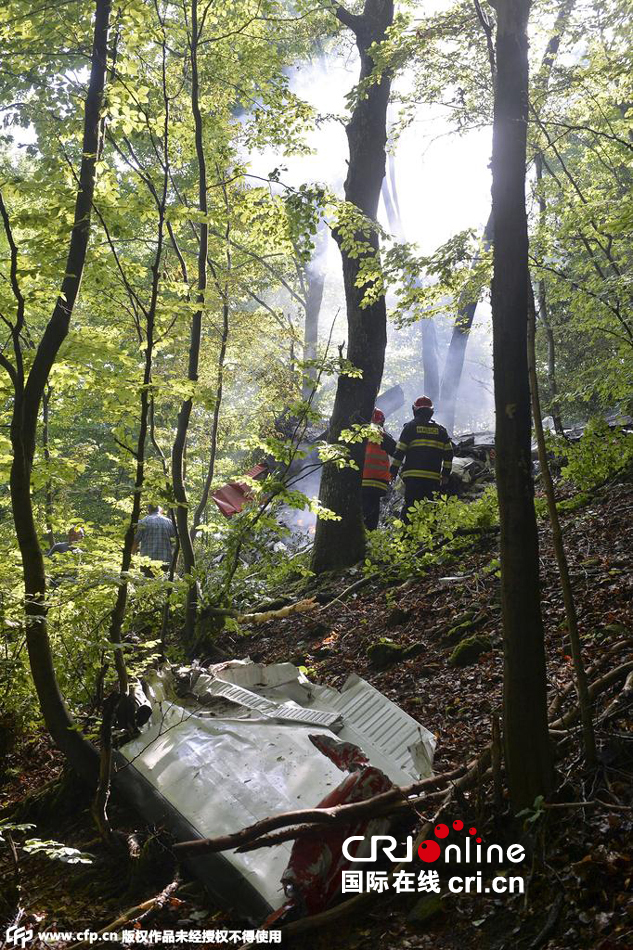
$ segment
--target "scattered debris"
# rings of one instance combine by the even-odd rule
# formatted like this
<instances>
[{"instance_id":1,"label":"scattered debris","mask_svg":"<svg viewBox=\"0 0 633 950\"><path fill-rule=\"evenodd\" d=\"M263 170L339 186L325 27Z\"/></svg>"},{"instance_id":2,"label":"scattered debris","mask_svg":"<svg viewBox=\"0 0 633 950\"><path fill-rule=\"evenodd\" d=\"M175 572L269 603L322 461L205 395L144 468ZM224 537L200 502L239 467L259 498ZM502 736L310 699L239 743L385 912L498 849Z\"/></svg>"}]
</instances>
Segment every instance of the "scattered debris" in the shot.
<instances>
[{"instance_id":1,"label":"scattered debris","mask_svg":"<svg viewBox=\"0 0 633 950\"><path fill-rule=\"evenodd\" d=\"M148 677L146 688L153 716L139 735L121 747L116 777L150 820L164 823L178 840L193 840L236 831L268 815L300 808L358 801L391 787L431 776L435 736L356 674L350 675L340 691L312 683L292 663L258 664L246 659L204 667L162 668ZM292 901L304 913L324 908L338 891L341 829L327 837L309 838L252 853L234 851L192 857L190 866L219 901L238 907L243 914L258 921ZM324 875L313 870L315 847L323 857L319 867L332 869ZM340 769L352 772L341 784ZM291 889L283 892L282 879Z\"/></svg>"}]
</instances>

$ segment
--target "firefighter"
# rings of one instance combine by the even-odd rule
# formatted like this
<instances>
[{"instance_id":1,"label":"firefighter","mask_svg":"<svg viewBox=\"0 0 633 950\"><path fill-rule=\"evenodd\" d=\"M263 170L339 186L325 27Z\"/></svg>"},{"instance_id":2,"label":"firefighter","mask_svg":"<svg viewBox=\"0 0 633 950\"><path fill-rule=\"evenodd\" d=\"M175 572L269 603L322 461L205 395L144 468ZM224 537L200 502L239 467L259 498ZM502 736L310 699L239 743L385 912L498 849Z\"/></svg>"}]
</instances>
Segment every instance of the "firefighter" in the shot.
<instances>
[{"instance_id":1,"label":"firefighter","mask_svg":"<svg viewBox=\"0 0 633 950\"><path fill-rule=\"evenodd\" d=\"M391 479L390 470L389 456L393 456L396 446L395 440L382 428L385 420L384 413L379 409L375 408L372 415L372 423L378 430L382 437L380 442L368 440L366 444L362 481L362 507L365 526L367 530L374 530L378 527L381 500L386 493Z\"/></svg>"},{"instance_id":2,"label":"firefighter","mask_svg":"<svg viewBox=\"0 0 633 950\"><path fill-rule=\"evenodd\" d=\"M423 395L415 401L412 407L414 418L404 426L394 454L390 472L394 479L399 473L403 480L405 487L405 500L401 515L404 525L409 523L409 510L415 501L430 498L446 485L451 471L453 454L451 442L446 429L432 419L433 411L432 399Z\"/></svg>"}]
</instances>

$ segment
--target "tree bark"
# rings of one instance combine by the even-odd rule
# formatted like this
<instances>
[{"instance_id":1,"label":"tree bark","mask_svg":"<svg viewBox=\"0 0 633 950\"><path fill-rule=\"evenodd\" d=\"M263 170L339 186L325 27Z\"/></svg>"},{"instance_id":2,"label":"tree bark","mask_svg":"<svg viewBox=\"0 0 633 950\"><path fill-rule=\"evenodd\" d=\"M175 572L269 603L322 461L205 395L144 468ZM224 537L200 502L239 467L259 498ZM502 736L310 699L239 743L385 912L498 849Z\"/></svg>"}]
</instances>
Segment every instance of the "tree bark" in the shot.
<instances>
[{"instance_id":1,"label":"tree bark","mask_svg":"<svg viewBox=\"0 0 633 950\"><path fill-rule=\"evenodd\" d=\"M554 334L548 312L546 283L542 276L538 283L538 316L545 331L547 344L547 371L550 394L550 410L556 433L564 437L564 432L558 399L558 388L556 374L556 358ZM539 217L542 223L546 220L547 204L541 188L543 173L543 156L540 150L535 154L535 163Z\"/></svg>"},{"instance_id":2,"label":"tree bark","mask_svg":"<svg viewBox=\"0 0 633 950\"><path fill-rule=\"evenodd\" d=\"M195 131L195 148L198 176L198 209L203 217L199 225L197 292L198 308L192 316L188 364L188 379L193 383L197 383L198 375L203 313L207 286L207 266L209 231L207 218L208 210L206 162L203 135L203 122L200 106L198 55L199 32L198 23L198 0L192 0L191 11L190 59L191 67L191 105ZM195 569L195 556L188 523L188 502L185 477L185 456L187 435L193 404L193 396L183 400L178 416L176 434L172 452L172 474L177 527L185 574L191 575ZM192 580L187 598L184 630L186 639L191 643L194 637L198 598L196 581Z\"/></svg>"},{"instance_id":3,"label":"tree bark","mask_svg":"<svg viewBox=\"0 0 633 950\"><path fill-rule=\"evenodd\" d=\"M318 374L318 369L316 365L319 327L319 319L323 298L326 269L325 265L329 238L329 230L323 223L318 230L315 248L312 260L304 267L305 301L304 337L303 350L303 360L314 363L303 370L302 399L306 401L310 399L314 389Z\"/></svg>"},{"instance_id":4,"label":"tree bark","mask_svg":"<svg viewBox=\"0 0 633 950\"><path fill-rule=\"evenodd\" d=\"M423 393L431 398L434 405L438 402L440 394L440 386L438 352L436 329L433 318L422 318L421 323L422 349L423 383Z\"/></svg>"},{"instance_id":5,"label":"tree bark","mask_svg":"<svg viewBox=\"0 0 633 950\"><path fill-rule=\"evenodd\" d=\"M538 542L531 469L531 429L527 350L528 288L528 241L525 199L526 141L528 106L528 61L527 28L530 0L497 0L496 74L492 166L492 212L494 220L494 273L492 287L493 345L496 418L496 462L500 517L501 590L504 632L504 692L503 711L506 769L513 806L530 806L538 795L546 795L553 785L553 766L547 723L545 650L539 588Z\"/></svg>"},{"instance_id":6,"label":"tree bark","mask_svg":"<svg viewBox=\"0 0 633 950\"><path fill-rule=\"evenodd\" d=\"M230 329L230 314L229 277L232 265L230 203L226 183L222 179L222 189L227 220L225 231L225 252L227 272L227 277L222 288L216 279L216 284L222 299L222 327L220 337L220 347L217 366L216 395L211 428L211 441L208 467L200 500L194 514L192 530L192 542L195 538L196 530L200 524L207 505L215 470L219 424L223 395L225 363Z\"/></svg>"},{"instance_id":7,"label":"tree bark","mask_svg":"<svg viewBox=\"0 0 633 950\"><path fill-rule=\"evenodd\" d=\"M342 430L355 424L369 423L382 377L386 344L386 305L384 296L367 307L361 307L365 289L356 285L360 263L345 250L340 234L336 236L341 251L348 326L348 360L363 373L361 379L340 375L329 430L329 442L337 443ZM350 456L356 467L339 468L331 462L324 466L321 482L320 503L340 516L340 520L318 519L311 566L315 573L352 566L364 556L365 538L361 506L361 481L364 446L359 443L351 446ZM390 85L389 76L383 75L380 82L373 82L357 101L346 129L349 146L349 160L344 197L371 220L375 220L385 171L386 124ZM351 15L340 6L337 10L338 18L355 33L361 63L360 82L371 75L374 65L370 52L371 43L381 42L393 20L393 0L365 0L363 15ZM377 234L373 231L368 239L371 254L378 254L379 246Z\"/></svg>"},{"instance_id":8,"label":"tree bark","mask_svg":"<svg viewBox=\"0 0 633 950\"><path fill-rule=\"evenodd\" d=\"M441 385L438 417L449 433L453 435L457 399L464 363L468 340L479 301L478 297L467 302L462 300L459 305L446 358ZM493 236L493 219L491 211L482 235L481 250L473 260L472 267L478 266L481 254L486 254L491 248Z\"/></svg>"},{"instance_id":9,"label":"tree bark","mask_svg":"<svg viewBox=\"0 0 633 950\"><path fill-rule=\"evenodd\" d=\"M31 478L40 403L60 347L67 335L74 306L78 297L89 240L92 205L100 140L100 118L107 70L107 42L111 8L111 0L96 0L96 8L89 85L85 103L82 154L72 230L59 297L39 344L28 377L24 375L19 335L24 319L24 300L18 302L18 315L13 335L16 364L14 406L11 427L13 458L10 482L13 517L22 559L25 588L26 639L32 675L45 722L56 745L67 757L72 767L84 777L94 779L98 765L98 756L93 746L76 730L58 686L47 627L46 580L43 558L35 525L31 493Z\"/></svg>"},{"instance_id":10,"label":"tree bark","mask_svg":"<svg viewBox=\"0 0 633 950\"><path fill-rule=\"evenodd\" d=\"M53 494L52 481L50 471L50 463L51 459L50 450L49 429L50 403L52 392L52 388L49 383L45 388L42 397L42 446L44 459L47 470L47 475L45 489L45 516L47 537L47 541L50 548L55 544L55 538L53 524Z\"/></svg>"},{"instance_id":11,"label":"tree bark","mask_svg":"<svg viewBox=\"0 0 633 950\"><path fill-rule=\"evenodd\" d=\"M555 554L559 570L574 671L575 684L582 725L585 761L588 767L596 767L596 745L593 725L591 701L589 696L587 676L583 661L576 609L556 501L554 486L550 472L542 421L536 368L535 339L536 315L531 279L528 286L528 358L532 406L542 479L546 494Z\"/></svg>"}]
</instances>

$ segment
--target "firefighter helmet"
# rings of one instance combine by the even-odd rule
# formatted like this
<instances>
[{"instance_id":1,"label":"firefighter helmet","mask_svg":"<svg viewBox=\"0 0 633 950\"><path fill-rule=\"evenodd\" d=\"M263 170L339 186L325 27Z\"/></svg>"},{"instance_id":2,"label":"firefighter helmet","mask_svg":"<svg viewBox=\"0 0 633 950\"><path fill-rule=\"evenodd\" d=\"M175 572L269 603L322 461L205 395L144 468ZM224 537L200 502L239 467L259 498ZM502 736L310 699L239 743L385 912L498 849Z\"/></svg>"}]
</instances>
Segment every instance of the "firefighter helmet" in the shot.
<instances>
[{"instance_id":1,"label":"firefighter helmet","mask_svg":"<svg viewBox=\"0 0 633 950\"><path fill-rule=\"evenodd\" d=\"M372 420L371 418L372 423L376 423L382 425L385 421L385 416L382 410L375 408L372 414Z\"/></svg>"},{"instance_id":2,"label":"firefighter helmet","mask_svg":"<svg viewBox=\"0 0 633 950\"><path fill-rule=\"evenodd\" d=\"M420 397L414 402L412 406L412 410L414 413L419 410L424 408L433 409L433 405L432 400L427 396L425 395Z\"/></svg>"}]
</instances>

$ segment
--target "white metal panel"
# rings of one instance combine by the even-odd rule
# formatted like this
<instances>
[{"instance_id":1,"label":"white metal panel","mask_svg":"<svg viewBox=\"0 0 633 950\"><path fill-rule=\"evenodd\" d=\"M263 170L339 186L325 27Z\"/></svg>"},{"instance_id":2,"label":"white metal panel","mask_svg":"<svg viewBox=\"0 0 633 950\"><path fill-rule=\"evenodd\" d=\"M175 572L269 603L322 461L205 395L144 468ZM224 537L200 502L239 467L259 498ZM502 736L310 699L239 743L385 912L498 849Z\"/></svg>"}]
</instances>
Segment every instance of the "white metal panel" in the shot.
<instances>
[{"instance_id":1,"label":"white metal panel","mask_svg":"<svg viewBox=\"0 0 633 950\"><path fill-rule=\"evenodd\" d=\"M358 676L351 675L340 693L328 687L314 686L291 664L276 664L269 668L248 662L240 661L211 668L215 676L202 671L192 687L201 699L206 695L239 704L239 715L212 715L199 706L199 698L190 702L173 699L169 672L158 671L148 686L154 715L141 734L120 750L201 836L210 837L237 831L269 815L305 807L313 807L344 779L344 774L312 745L310 733L337 731L337 738L360 746L372 764L383 771L395 784L405 784L420 774L429 775L435 741L433 735ZM226 858L274 909L283 903L281 876L289 860L290 843L243 854L227 851Z\"/></svg>"}]
</instances>

